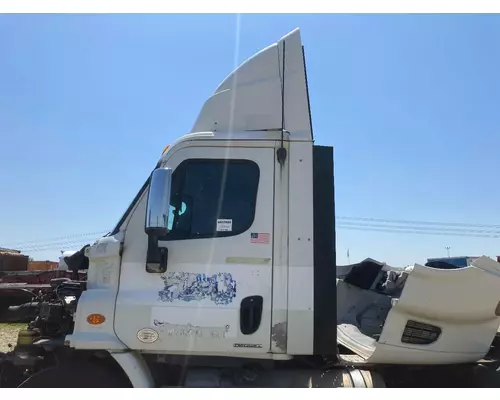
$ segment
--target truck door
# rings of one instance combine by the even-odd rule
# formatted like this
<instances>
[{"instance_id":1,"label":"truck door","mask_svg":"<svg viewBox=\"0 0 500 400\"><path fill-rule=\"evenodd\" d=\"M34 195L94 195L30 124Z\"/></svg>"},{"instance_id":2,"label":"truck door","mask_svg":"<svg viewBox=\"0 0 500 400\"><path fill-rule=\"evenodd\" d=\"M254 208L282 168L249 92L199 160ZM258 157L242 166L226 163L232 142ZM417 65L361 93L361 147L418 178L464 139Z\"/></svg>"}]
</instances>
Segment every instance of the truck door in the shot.
<instances>
[{"instance_id":1,"label":"truck door","mask_svg":"<svg viewBox=\"0 0 500 400\"><path fill-rule=\"evenodd\" d=\"M119 289L117 297L115 317L115 331L120 340L133 349L172 353L185 352L205 354L236 353L267 353L270 347L272 260L273 250L274 148L185 147L172 153L165 166L173 170L169 221L171 232L159 240L159 246L168 248L168 264L165 273L148 272L146 268L147 235L143 232L147 193L143 196L131 218L126 230Z\"/></svg>"}]
</instances>

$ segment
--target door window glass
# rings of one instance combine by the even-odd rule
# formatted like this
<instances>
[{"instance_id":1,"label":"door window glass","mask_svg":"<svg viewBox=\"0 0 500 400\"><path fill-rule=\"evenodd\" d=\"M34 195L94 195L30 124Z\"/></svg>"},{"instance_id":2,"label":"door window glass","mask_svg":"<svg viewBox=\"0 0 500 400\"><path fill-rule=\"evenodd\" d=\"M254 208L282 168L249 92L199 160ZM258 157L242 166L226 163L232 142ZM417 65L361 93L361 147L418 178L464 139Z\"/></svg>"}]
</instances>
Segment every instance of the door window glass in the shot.
<instances>
[{"instance_id":1,"label":"door window glass","mask_svg":"<svg viewBox=\"0 0 500 400\"><path fill-rule=\"evenodd\" d=\"M239 235L249 229L254 221L259 179L259 168L256 163L246 160L203 160L196 159L185 161L178 166L173 173L172 182L169 221L170 233L159 240L176 240Z\"/></svg>"}]
</instances>

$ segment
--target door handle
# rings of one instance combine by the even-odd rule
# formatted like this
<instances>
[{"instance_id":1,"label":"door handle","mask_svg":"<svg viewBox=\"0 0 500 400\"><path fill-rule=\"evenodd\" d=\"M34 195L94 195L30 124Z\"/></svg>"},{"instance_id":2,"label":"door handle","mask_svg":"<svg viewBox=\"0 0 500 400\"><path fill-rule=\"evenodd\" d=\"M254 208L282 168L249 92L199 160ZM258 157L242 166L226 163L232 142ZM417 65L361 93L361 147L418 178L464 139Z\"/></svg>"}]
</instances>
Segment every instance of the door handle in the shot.
<instances>
[{"instance_id":1,"label":"door handle","mask_svg":"<svg viewBox=\"0 0 500 400\"><path fill-rule=\"evenodd\" d=\"M245 335L249 335L255 333L258 329L261 323L263 307L263 296L250 296L242 299L240 306L240 331Z\"/></svg>"}]
</instances>

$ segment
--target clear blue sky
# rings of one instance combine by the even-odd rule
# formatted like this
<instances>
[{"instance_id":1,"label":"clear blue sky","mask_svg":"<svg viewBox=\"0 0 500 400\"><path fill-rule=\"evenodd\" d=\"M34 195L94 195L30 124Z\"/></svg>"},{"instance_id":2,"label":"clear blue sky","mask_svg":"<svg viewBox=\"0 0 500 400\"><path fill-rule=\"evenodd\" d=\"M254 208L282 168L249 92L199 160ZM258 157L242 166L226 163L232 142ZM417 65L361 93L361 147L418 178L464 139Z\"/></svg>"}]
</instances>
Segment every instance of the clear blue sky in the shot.
<instances>
[{"instance_id":1,"label":"clear blue sky","mask_svg":"<svg viewBox=\"0 0 500 400\"><path fill-rule=\"evenodd\" d=\"M34 241L39 250L43 239L111 229L137 192L158 159L164 146L190 129L203 102L233 68L236 56L239 62L300 26L306 50L314 131L318 144L335 145L337 215L342 216L387 218L492 224L500 224L500 131L500 16L486 15L242 15L238 49L236 15L0 15L0 124L1 146L0 246ZM427 257L447 255L444 246L451 246L452 255L500 255L500 239L366 232L338 229L338 263L346 263L346 249L350 248L351 262L368 256L396 264L424 262ZM47 251L26 251L37 259L56 259L59 253L52 241Z\"/></svg>"}]
</instances>

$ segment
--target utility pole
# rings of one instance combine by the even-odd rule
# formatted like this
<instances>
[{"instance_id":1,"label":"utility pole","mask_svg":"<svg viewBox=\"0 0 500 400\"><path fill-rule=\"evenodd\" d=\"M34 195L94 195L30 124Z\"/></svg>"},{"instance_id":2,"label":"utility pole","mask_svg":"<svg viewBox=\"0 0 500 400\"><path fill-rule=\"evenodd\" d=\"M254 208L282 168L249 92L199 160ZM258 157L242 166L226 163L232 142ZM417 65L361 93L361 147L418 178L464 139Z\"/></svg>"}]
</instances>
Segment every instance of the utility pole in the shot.
<instances>
[{"instance_id":1,"label":"utility pole","mask_svg":"<svg viewBox=\"0 0 500 400\"><path fill-rule=\"evenodd\" d=\"M447 251L447 255L449 259L450 257L450 246L446 246L445 248Z\"/></svg>"}]
</instances>

